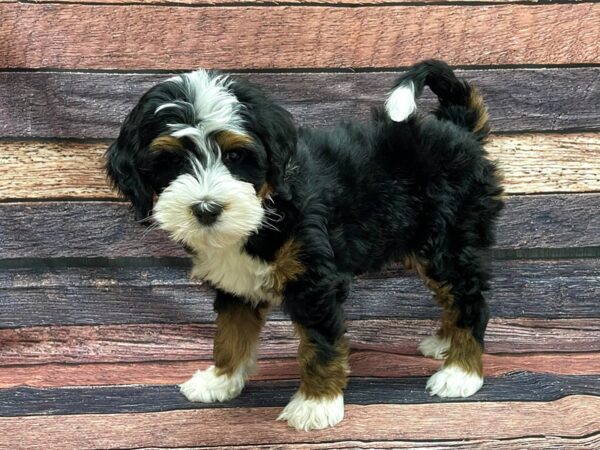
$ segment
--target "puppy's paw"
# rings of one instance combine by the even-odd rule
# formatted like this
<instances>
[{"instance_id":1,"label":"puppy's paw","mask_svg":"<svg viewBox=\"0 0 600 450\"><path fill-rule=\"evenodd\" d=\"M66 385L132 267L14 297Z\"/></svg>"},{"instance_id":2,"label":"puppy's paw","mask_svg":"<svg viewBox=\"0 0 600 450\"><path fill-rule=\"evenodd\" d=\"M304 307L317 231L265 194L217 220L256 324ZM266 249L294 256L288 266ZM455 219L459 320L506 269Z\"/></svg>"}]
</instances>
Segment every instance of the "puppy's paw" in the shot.
<instances>
[{"instance_id":1,"label":"puppy's paw","mask_svg":"<svg viewBox=\"0 0 600 450\"><path fill-rule=\"evenodd\" d=\"M450 365L441 369L429 378L426 388L433 395L437 395L441 397L469 397L478 391L483 386L483 378L475 373L470 373L457 366Z\"/></svg>"},{"instance_id":2,"label":"puppy's paw","mask_svg":"<svg viewBox=\"0 0 600 450\"><path fill-rule=\"evenodd\" d=\"M446 358L446 354L450 347L450 339L444 338L435 335L426 338L419 344L418 348L422 355L436 359L442 360Z\"/></svg>"},{"instance_id":3,"label":"puppy's paw","mask_svg":"<svg viewBox=\"0 0 600 450\"><path fill-rule=\"evenodd\" d=\"M211 366L207 369L198 371L187 381L180 385L180 392L190 401L195 402L212 403L217 401L221 402L229 400L238 396L244 387L245 379L243 371L234 372L231 376L223 374L217 374L215 366Z\"/></svg>"},{"instance_id":4,"label":"puppy's paw","mask_svg":"<svg viewBox=\"0 0 600 450\"><path fill-rule=\"evenodd\" d=\"M342 420L344 416L344 404L343 395L341 394L333 398L317 399L306 398L303 394L297 392L280 415L277 420L287 421L290 426L300 430L308 431L315 429L321 429L334 426Z\"/></svg>"}]
</instances>

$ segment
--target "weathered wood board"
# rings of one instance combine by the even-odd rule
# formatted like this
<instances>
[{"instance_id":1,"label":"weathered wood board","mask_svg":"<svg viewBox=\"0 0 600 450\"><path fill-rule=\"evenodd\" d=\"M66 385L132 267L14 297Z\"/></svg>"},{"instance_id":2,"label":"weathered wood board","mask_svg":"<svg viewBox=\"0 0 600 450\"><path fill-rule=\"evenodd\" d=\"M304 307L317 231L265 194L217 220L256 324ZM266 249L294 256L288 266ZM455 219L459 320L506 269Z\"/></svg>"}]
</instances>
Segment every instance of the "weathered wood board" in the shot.
<instances>
[{"instance_id":1,"label":"weathered wood board","mask_svg":"<svg viewBox=\"0 0 600 450\"><path fill-rule=\"evenodd\" d=\"M121 123L145 91L174 74L39 72L0 72L0 137L56 137L86 139L116 138ZM600 102L600 68L594 67L579 68L464 70L457 71L458 75L464 77L480 88L486 99L494 131L501 132L592 129L600 127L597 106ZM290 110L298 124L308 126L330 126L341 120L367 120L372 107L381 106L390 88L401 72L322 73L249 73L240 75L264 87L271 97ZM425 93L422 109L426 110L434 104L432 95Z\"/></svg>"},{"instance_id":2,"label":"weathered wood board","mask_svg":"<svg viewBox=\"0 0 600 450\"><path fill-rule=\"evenodd\" d=\"M227 69L244 68L360 68L408 66L421 59L434 57L443 58L455 65L524 64L586 64L600 61L600 5L595 3L558 4L539 7L528 5L503 5L472 8L458 5L448 6L435 5L344 8L330 7L270 7L204 8L132 6L110 7L91 5L9 3L0 5L0 42L6 42L0 49L0 67L14 68L113 69L189 69L201 66ZM165 33L148 31L165 29L165 24L177 32ZM28 43L45 42L43 46Z\"/></svg>"}]
</instances>

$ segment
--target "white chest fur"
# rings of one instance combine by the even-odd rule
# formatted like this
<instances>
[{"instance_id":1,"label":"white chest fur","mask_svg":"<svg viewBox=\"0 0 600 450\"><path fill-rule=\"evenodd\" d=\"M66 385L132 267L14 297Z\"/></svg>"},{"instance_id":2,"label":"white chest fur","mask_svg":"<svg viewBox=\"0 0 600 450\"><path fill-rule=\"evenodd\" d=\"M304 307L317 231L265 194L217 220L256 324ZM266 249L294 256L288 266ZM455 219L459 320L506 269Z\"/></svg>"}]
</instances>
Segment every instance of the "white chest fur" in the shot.
<instances>
[{"instance_id":1,"label":"white chest fur","mask_svg":"<svg viewBox=\"0 0 600 450\"><path fill-rule=\"evenodd\" d=\"M194 265L191 276L210 281L215 286L229 293L245 298L253 303L266 302L278 305L281 301L281 295L274 290L275 281L274 276L275 267L249 255L238 245L224 248L203 249L202 253L194 257Z\"/></svg>"}]
</instances>

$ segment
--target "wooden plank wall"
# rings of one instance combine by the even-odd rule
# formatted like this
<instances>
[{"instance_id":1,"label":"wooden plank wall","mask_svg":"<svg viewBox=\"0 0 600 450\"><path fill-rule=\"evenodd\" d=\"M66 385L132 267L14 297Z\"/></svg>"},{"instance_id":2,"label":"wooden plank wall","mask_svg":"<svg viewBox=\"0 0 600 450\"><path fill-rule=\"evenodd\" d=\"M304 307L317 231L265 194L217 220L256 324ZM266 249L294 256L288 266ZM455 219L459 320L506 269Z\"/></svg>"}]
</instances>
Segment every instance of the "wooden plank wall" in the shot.
<instances>
[{"instance_id":1,"label":"wooden plank wall","mask_svg":"<svg viewBox=\"0 0 600 450\"><path fill-rule=\"evenodd\" d=\"M239 0L0 0L0 449L169 448L206 448L210 447L326 449L331 448L600 448L600 4L594 1L408 0L291 0L287 2ZM263 85L292 113L300 125L327 126L339 119L366 119L370 107L381 103L395 77L407 66L428 56L445 59L482 90L489 105L495 134L488 148L505 170L508 200L494 254L492 309L485 360L486 384L478 394L465 400L439 400L424 393L425 381L440 365L417 354L417 342L434 331L439 311L416 278L397 267L356 281L347 309L353 377L347 392L346 420L333 430L299 434L274 420L297 384L296 343L289 321L280 313L273 313L262 338L261 369L241 396L229 404L207 405L189 404L175 386L209 363L214 330L210 291L187 277L189 265L184 254L157 231L145 233L104 180L101 156L128 111L148 87L176 72L205 66L238 72Z\"/></svg>"}]
</instances>

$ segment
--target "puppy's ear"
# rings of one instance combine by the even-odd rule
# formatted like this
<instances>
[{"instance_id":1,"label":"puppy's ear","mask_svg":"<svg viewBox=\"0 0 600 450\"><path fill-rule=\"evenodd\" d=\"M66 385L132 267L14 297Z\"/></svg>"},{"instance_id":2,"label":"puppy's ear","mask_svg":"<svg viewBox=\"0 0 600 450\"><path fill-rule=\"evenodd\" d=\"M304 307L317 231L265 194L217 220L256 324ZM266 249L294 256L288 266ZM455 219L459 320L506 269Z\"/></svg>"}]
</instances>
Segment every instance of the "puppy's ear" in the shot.
<instances>
[{"instance_id":1,"label":"puppy's ear","mask_svg":"<svg viewBox=\"0 0 600 450\"><path fill-rule=\"evenodd\" d=\"M246 121L261 140L267 151L270 165L267 176L267 180L277 194L287 201L291 196L289 187L285 182L285 170L290 159L296 151L297 141L297 131L291 115L288 111L268 99L260 89L244 81L239 81L232 85L236 96L245 106L243 113Z\"/></svg>"},{"instance_id":2,"label":"puppy's ear","mask_svg":"<svg viewBox=\"0 0 600 450\"><path fill-rule=\"evenodd\" d=\"M269 182L277 194L281 196L284 200L289 200L291 196L290 190L284 179L287 165L291 157L296 152L297 138L297 132L290 113L278 105L272 104L259 115L260 124L263 125L261 138L266 145L269 153L270 161L270 167L268 177Z\"/></svg>"},{"instance_id":3,"label":"puppy's ear","mask_svg":"<svg viewBox=\"0 0 600 450\"><path fill-rule=\"evenodd\" d=\"M106 162L105 169L114 187L125 197L131 202L135 215L136 220L145 224L149 223L148 219L152 210L153 202L153 189L147 184L143 180L139 170L136 154L128 145L136 145L131 143L122 143L120 138L109 147L106 153Z\"/></svg>"}]
</instances>

